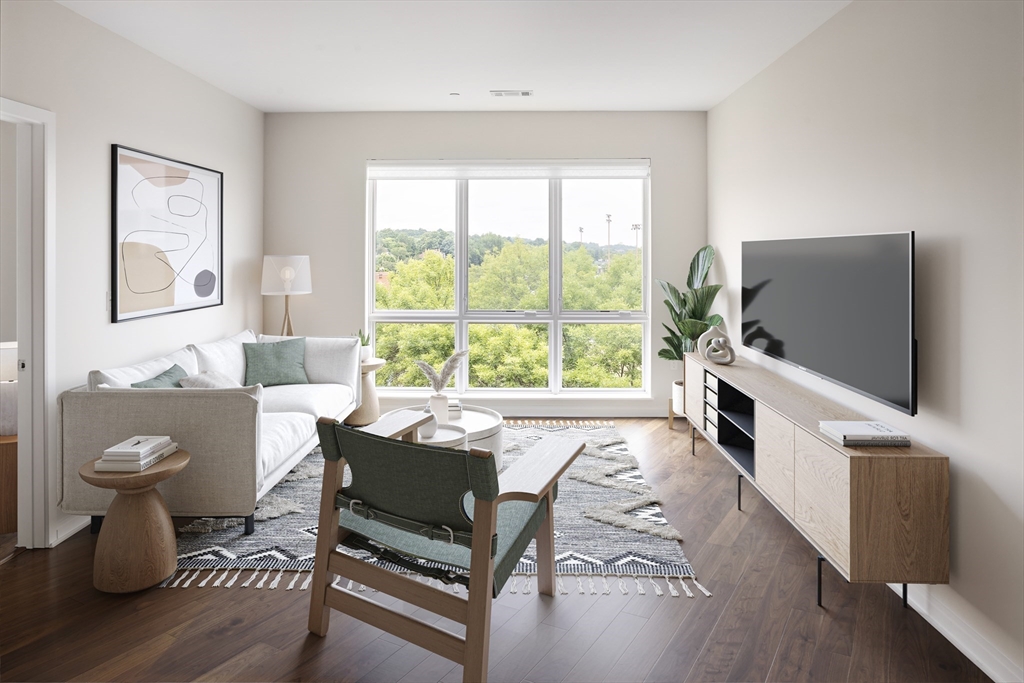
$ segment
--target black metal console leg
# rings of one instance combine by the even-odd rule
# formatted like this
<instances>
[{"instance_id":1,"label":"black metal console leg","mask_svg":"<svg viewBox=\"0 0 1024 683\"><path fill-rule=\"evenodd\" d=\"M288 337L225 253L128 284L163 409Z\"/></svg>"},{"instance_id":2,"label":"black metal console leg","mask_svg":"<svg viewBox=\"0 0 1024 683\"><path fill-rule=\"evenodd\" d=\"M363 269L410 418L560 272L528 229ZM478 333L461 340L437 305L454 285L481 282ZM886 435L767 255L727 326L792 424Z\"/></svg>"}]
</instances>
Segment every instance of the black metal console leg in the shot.
<instances>
[{"instance_id":1,"label":"black metal console leg","mask_svg":"<svg viewBox=\"0 0 1024 683\"><path fill-rule=\"evenodd\" d=\"M245 517L245 526L244 535L252 535L254 532L254 513Z\"/></svg>"},{"instance_id":2,"label":"black metal console leg","mask_svg":"<svg viewBox=\"0 0 1024 683\"><path fill-rule=\"evenodd\" d=\"M90 527L90 534L98 534L101 528L103 522L104 516L91 516Z\"/></svg>"},{"instance_id":3,"label":"black metal console leg","mask_svg":"<svg viewBox=\"0 0 1024 683\"><path fill-rule=\"evenodd\" d=\"M908 584L904 583L902 585L902 596L903 608L908 608Z\"/></svg>"},{"instance_id":4,"label":"black metal console leg","mask_svg":"<svg viewBox=\"0 0 1024 683\"><path fill-rule=\"evenodd\" d=\"M825 559L822 555L817 556L817 604L820 608L822 605L822 566Z\"/></svg>"},{"instance_id":5,"label":"black metal console leg","mask_svg":"<svg viewBox=\"0 0 1024 683\"><path fill-rule=\"evenodd\" d=\"M737 488L737 510L742 511L741 503L742 493L742 483L743 475L739 473L738 477Z\"/></svg>"},{"instance_id":6,"label":"black metal console leg","mask_svg":"<svg viewBox=\"0 0 1024 683\"><path fill-rule=\"evenodd\" d=\"M695 456L695 438L696 430L691 424L690 428L691 436L691 455Z\"/></svg>"}]
</instances>

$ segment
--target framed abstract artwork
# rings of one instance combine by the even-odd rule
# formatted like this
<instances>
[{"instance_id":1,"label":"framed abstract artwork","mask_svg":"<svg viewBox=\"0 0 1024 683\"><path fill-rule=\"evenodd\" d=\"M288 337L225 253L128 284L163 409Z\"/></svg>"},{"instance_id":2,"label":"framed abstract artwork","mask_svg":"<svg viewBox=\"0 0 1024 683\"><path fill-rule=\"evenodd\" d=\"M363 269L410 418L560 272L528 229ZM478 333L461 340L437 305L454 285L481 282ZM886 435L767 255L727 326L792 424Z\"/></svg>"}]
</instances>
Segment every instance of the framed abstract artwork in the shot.
<instances>
[{"instance_id":1,"label":"framed abstract artwork","mask_svg":"<svg viewBox=\"0 0 1024 683\"><path fill-rule=\"evenodd\" d=\"M112 183L111 322L116 323L141 318L221 305L223 301L223 213L222 194L223 176L221 172L189 164L118 145L112 145Z\"/></svg>"}]
</instances>

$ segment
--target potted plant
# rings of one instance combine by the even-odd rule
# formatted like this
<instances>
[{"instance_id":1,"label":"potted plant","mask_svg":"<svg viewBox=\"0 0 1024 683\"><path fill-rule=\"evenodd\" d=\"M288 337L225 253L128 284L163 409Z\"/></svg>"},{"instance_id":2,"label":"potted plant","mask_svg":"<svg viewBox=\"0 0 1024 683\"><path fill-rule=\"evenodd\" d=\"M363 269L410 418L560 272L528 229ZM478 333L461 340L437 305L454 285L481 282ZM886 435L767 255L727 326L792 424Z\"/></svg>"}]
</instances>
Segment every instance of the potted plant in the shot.
<instances>
[{"instance_id":1,"label":"potted plant","mask_svg":"<svg viewBox=\"0 0 1024 683\"><path fill-rule=\"evenodd\" d=\"M361 328L359 329L356 336L358 337L361 343L361 361L365 362L373 357L372 347L370 345L370 339L369 335L364 333Z\"/></svg>"},{"instance_id":2,"label":"potted plant","mask_svg":"<svg viewBox=\"0 0 1024 683\"><path fill-rule=\"evenodd\" d=\"M696 340L713 326L721 325L724 321L719 314L710 314L710 310L722 285L704 284L715 257L715 249L709 244L697 251L691 261L686 284L686 291L682 292L672 284L661 280L657 280L666 296L665 303L669 311L673 326L663 325L669 334L662 338L667 346L658 352L660 358L683 361L687 352L696 351ZM673 411L682 414L682 381L677 381L673 391Z\"/></svg>"},{"instance_id":3,"label":"potted plant","mask_svg":"<svg viewBox=\"0 0 1024 683\"><path fill-rule=\"evenodd\" d=\"M440 424L449 424L448 396L442 393L464 357L468 355L468 350L463 350L455 353L446 360L439 373L431 365L421 360L414 360L415 364L424 372L434 392L429 398L428 407L434 414Z\"/></svg>"}]
</instances>

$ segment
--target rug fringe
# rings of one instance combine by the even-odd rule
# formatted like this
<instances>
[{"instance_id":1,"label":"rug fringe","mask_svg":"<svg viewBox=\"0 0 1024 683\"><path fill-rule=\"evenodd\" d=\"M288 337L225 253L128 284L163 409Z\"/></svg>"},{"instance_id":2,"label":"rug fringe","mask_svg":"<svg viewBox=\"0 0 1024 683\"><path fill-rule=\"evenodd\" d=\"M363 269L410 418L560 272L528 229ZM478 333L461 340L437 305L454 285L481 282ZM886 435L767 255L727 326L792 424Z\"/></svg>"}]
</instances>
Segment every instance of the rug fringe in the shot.
<instances>
[{"instance_id":1,"label":"rug fringe","mask_svg":"<svg viewBox=\"0 0 1024 683\"><path fill-rule=\"evenodd\" d=\"M533 419L504 419L504 426L507 428L518 429L533 427L548 427L586 429L594 429L614 427L614 421L610 420L592 420L552 419L535 418Z\"/></svg>"},{"instance_id":2,"label":"rug fringe","mask_svg":"<svg viewBox=\"0 0 1024 683\"><path fill-rule=\"evenodd\" d=\"M678 599L681 595L674 585L673 580L677 581L686 597L695 598L685 580L689 579L698 590L710 598L714 595L691 575L596 574L567 572L556 572L556 592L560 595L567 595L571 592L566 588L563 577L575 579L577 593L581 595L609 595L613 592L608 578L617 581L617 586L623 597L631 594L626 580L632 579L636 587L632 594L645 596L651 593L643 584L648 581L655 597L665 597L665 590L657 581L664 580L670 597ZM248 568L216 568L206 568L177 570L156 587L166 588L187 588L205 572L210 572L195 586L202 589L213 579L212 587L231 588ZM252 570L252 574L239 586L246 589L254 580L259 579L254 588L258 590L273 590L278 588L286 572L295 572L286 585L285 590L307 591L314 575L311 569L285 569L274 567L260 567ZM514 572L510 578L508 593L528 595L532 594L534 573ZM349 580L345 586L349 590L367 592L368 586ZM462 594L456 584L451 584L450 589L454 594ZM332 585L341 587L342 578L336 576ZM437 588L443 590L449 589L439 582ZM598 576L601 580L601 588L595 583ZM427 584L433 586L431 579L425 579ZM300 585L299 580L305 572L305 577ZM425 577L418 577L422 583Z\"/></svg>"}]
</instances>

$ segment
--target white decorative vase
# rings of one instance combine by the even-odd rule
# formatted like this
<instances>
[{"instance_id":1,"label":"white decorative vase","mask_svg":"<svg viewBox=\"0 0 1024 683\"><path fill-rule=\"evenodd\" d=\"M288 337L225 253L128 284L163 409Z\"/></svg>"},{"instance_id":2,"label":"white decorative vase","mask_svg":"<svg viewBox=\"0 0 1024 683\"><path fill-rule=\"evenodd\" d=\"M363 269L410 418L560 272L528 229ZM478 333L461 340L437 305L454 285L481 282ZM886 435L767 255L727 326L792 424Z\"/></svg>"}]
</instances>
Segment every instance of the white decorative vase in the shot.
<instances>
[{"instance_id":1,"label":"white decorative vase","mask_svg":"<svg viewBox=\"0 0 1024 683\"><path fill-rule=\"evenodd\" d=\"M430 396L429 400L429 404L430 411L434 414L437 419L438 424L445 425L449 423L448 400L447 395L440 393L435 393Z\"/></svg>"},{"instance_id":2,"label":"white decorative vase","mask_svg":"<svg viewBox=\"0 0 1024 683\"><path fill-rule=\"evenodd\" d=\"M672 409L673 413L680 416L684 414L684 384L683 380L676 380L673 382L672 393Z\"/></svg>"},{"instance_id":3,"label":"white decorative vase","mask_svg":"<svg viewBox=\"0 0 1024 683\"><path fill-rule=\"evenodd\" d=\"M370 360L373 356L373 350L371 346L366 345L361 347L360 356L363 362Z\"/></svg>"},{"instance_id":4,"label":"white decorative vase","mask_svg":"<svg viewBox=\"0 0 1024 683\"><path fill-rule=\"evenodd\" d=\"M720 325L712 326L696 340L696 350L703 358L708 359L708 347L713 339L718 338L728 338L724 328L724 322Z\"/></svg>"},{"instance_id":5,"label":"white decorative vase","mask_svg":"<svg viewBox=\"0 0 1024 683\"><path fill-rule=\"evenodd\" d=\"M419 431L418 431L420 438L429 439L435 435L438 427L438 420L431 412L430 406L427 406L424 410L425 413L431 413L431 420L427 423L419 427Z\"/></svg>"}]
</instances>

